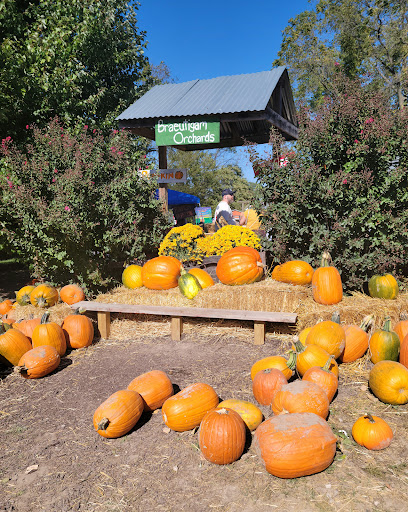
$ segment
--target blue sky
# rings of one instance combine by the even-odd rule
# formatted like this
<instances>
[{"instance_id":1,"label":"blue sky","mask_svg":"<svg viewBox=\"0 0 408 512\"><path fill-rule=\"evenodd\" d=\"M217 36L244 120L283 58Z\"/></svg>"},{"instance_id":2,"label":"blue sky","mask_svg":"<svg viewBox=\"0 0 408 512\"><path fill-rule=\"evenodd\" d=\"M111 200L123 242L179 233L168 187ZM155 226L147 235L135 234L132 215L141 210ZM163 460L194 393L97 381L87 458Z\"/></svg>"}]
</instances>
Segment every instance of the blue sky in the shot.
<instances>
[{"instance_id":1,"label":"blue sky","mask_svg":"<svg viewBox=\"0 0 408 512\"><path fill-rule=\"evenodd\" d=\"M307 0L293 0L286 2L271 0L234 0L206 0L198 1L174 0L140 0L139 15L139 29L146 31L146 38L148 42L147 55L152 64L157 65L163 60L169 68L172 76L176 82L183 82L188 80L213 78L219 76L258 72L271 69L273 61L277 58L282 39L282 33L291 18L312 7ZM253 172L245 153L242 149L238 154L238 162L248 180L254 181Z\"/></svg>"}]
</instances>

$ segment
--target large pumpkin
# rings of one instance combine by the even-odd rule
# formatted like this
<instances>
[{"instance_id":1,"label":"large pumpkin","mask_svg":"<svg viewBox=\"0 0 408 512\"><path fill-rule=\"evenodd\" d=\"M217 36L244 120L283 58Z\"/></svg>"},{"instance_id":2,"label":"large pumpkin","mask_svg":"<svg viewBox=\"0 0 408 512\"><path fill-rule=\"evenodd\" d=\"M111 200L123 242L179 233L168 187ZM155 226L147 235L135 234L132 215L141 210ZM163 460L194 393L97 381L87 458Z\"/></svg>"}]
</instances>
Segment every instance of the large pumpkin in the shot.
<instances>
[{"instance_id":1,"label":"large pumpkin","mask_svg":"<svg viewBox=\"0 0 408 512\"><path fill-rule=\"evenodd\" d=\"M275 416L265 421L257 428L254 438L255 450L263 462L267 471L273 475L282 478L295 478L314 474L324 470L331 464L335 456L337 439L326 421L314 413L294 413Z\"/></svg>"},{"instance_id":2,"label":"large pumpkin","mask_svg":"<svg viewBox=\"0 0 408 512\"><path fill-rule=\"evenodd\" d=\"M60 297L63 302L69 305L71 305L81 301L85 300L85 295L83 289L79 285L73 284L68 284L61 288L60 293Z\"/></svg>"},{"instance_id":3,"label":"large pumpkin","mask_svg":"<svg viewBox=\"0 0 408 512\"><path fill-rule=\"evenodd\" d=\"M374 364L383 360L398 361L400 346L400 341L398 336L395 332L391 331L391 319L387 316L385 319L383 328L375 331L372 335L369 341L369 345L371 356L371 360Z\"/></svg>"},{"instance_id":4,"label":"large pumpkin","mask_svg":"<svg viewBox=\"0 0 408 512\"><path fill-rule=\"evenodd\" d=\"M215 284L213 279L210 274L203 269L197 268L191 268L193 269L189 269L188 273L194 275L192 276L196 277L202 289L204 289L214 285Z\"/></svg>"},{"instance_id":5,"label":"large pumpkin","mask_svg":"<svg viewBox=\"0 0 408 512\"><path fill-rule=\"evenodd\" d=\"M312 291L314 300L319 304L330 305L339 303L342 299L343 294L341 278L339 272L335 267L330 265L331 261L330 253L324 252L322 256L321 267L317 268L314 273L312 279Z\"/></svg>"},{"instance_id":6,"label":"large pumpkin","mask_svg":"<svg viewBox=\"0 0 408 512\"><path fill-rule=\"evenodd\" d=\"M18 330L24 334L28 339L29 337L30 343L32 340L32 334L36 326L37 327L41 322L41 318L37 317L39 318L27 319L21 320L18 322L13 323L13 328Z\"/></svg>"},{"instance_id":7,"label":"large pumpkin","mask_svg":"<svg viewBox=\"0 0 408 512\"><path fill-rule=\"evenodd\" d=\"M394 405L401 405L408 402L408 369L399 362L384 360L375 364L371 370L369 376L369 384L370 388L376 397L383 402Z\"/></svg>"},{"instance_id":8,"label":"large pumpkin","mask_svg":"<svg viewBox=\"0 0 408 512\"><path fill-rule=\"evenodd\" d=\"M244 421L238 413L231 409L222 408L210 411L205 415L201 422L199 432L199 445L204 458L209 461L216 464L228 464L237 460L242 454L245 448L246 434L246 429Z\"/></svg>"},{"instance_id":9,"label":"large pumpkin","mask_svg":"<svg viewBox=\"0 0 408 512\"><path fill-rule=\"evenodd\" d=\"M207 412L215 408L219 403L219 399L217 394L213 388L209 385L204 383L196 383L188 386L175 395L167 399L162 406L162 414L165 424L171 429L179 432L190 430L200 425L201 421Z\"/></svg>"},{"instance_id":10,"label":"large pumpkin","mask_svg":"<svg viewBox=\"0 0 408 512\"><path fill-rule=\"evenodd\" d=\"M66 316L62 324L62 329L65 335L67 346L75 349L87 347L91 345L94 337L94 328L91 319L84 315L82 310L78 309L73 314Z\"/></svg>"},{"instance_id":11,"label":"large pumpkin","mask_svg":"<svg viewBox=\"0 0 408 512\"><path fill-rule=\"evenodd\" d=\"M142 266L133 264L128 266L124 270L122 274L122 281L123 285L127 288L132 289L138 288L143 286L142 275Z\"/></svg>"},{"instance_id":12,"label":"large pumpkin","mask_svg":"<svg viewBox=\"0 0 408 512\"><path fill-rule=\"evenodd\" d=\"M345 340L346 338L344 330L339 322L340 320L338 314L334 314L331 320L319 322L314 326L312 328L306 338L306 346L311 344L320 346L335 358L337 359L343 351L345 346Z\"/></svg>"},{"instance_id":13,"label":"large pumpkin","mask_svg":"<svg viewBox=\"0 0 408 512\"><path fill-rule=\"evenodd\" d=\"M404 312L400 314L400 318L398 322L394 325L393 330L395 332L398 334L401 344L408 333L408 316L406 312Z\"/></svg>"},{"instance_id":14,"label":"large pumpkin","mask_svg":"<svg viewBox=\"0 0 408 512\"><path fill-rule=\"evenodd\" d=\"M401 345L399 358L399 362L408 368L408 334L406 335Z\"/></svg>"},{"instance_id":15,"label":"large pumpkin","mask_svg":"<svg viewBox=\"0 0 408 512\"><path fill-rule=\"evenodd\" d=\"M252 383L253 394L258 403L262 405L271 405L273 398L283 385L287 384L288 382L282 371L276 368L270 368L259 371L255 376Z\"/></svg>"},{"instance_id":16,"label":"large pumpkin","mask_svg":"<svg viewBox=\"0 0 408 512\"><path fill-rule=\"evenodd\" d=\"M368 349L369 341L369 337L368 332L373 324L374 315L367 315L362 321L360 326L352 324L343 326L346 338L345 341L345 347L339 358L340 362L347 363L352 362L362 357Z\"/></svg>"},{"instance_id":17,"label":"large pumpkin","mask_svg":"<svg viewBox=\"0 0 408 512\"><path fill-rule=\"evenodd\" d=\"M143 285L147 288L157 290L165 290L179 286L178 285L178 279L180 276L182 266L179 260L171 256L159 256L146 262L142 268L142 279Z\"/></svg>"},{"instance_id":18,"label":"large pumpkin","mask_svg":"<svg viewBox=\"0 0 408 512\"><path fill-rule=\"evenodd\" d=\"M399 288L396 280L391 274L387 274L382 276L378 275L372 276L368 283L368 288L370 296L375 298L390 299L395 299L398 295Z\"/></svg>"},{"instance_id":19,"label":"large pumpkin","mask_svg":"<svg viewBox=\"0 0 408 512\"><path fill-rule=\"evenodd\" d=\"M166 400L174 394L173 384L165 372L158 370L154 370L147 372L140 375L131 381L127 388L128 389L138 392L141 396L144 402L144 409L147 411L152 411L161 407Z\"/></svg>"},{"instance_id":20,"label":"large pumpkin","mask_svg":"<svg viewBox=\"0 0 408 512\"><path fill-rule=\"evenodd\" d=\"M24 378L31 379L41 378L47 375L57 368L60 362L60 356L55 348L48 345L44 345L33 348L26 352L20 359L16 368L16 369Z\"/></svg>"},{"instance_id":21,"label":"large pumpkin","mask_svg":"<svg viewBox=\"0 0 408 512\"><path fill-rule=\"evenodd\" d=\"M300 260L291 260L275 267L272 273L272 278L278 281L291 284L298 285L306 285L311 283L313 274L313 269L310 264L304 261Z\"/></svg>"},{"instance_id":22,"label":"large pumpkin","mask_svg":"<svg viewBox=\"0 0 408 512\"><path fill-rule=\"evenodd\" d=\"M219 403L216 409L223 408L231 409L239 414L250 431L255 430L261 423L263 419L263 415L261 410L254 404L250 402L244 400L236 399L228 399Z\"/></svg>"},{"instance_id":23,"label":"large pumpkin","mask_svg":"<svg viewBox=\"0 0 408 512\"><path fill-rule=\"evenodd\" d=\"M9 363L13 365L18 365L19 361L24 354L32 348L30 341L23 333L0 322L0 355Z\"/></svg>"},{"instance_id":24,"label":"large pumpkin","mask_svg":"<svg viewBox=\"0 0 408 512\"><path fill-rule=\"evenodd\" d=\"M30 295L30 301L32 305L42 307L50 307L56 304L59 298L58 291L55 287L45 284L37 285Z\"/></svg>"},{"instance_id":25,"label":"large pumpkin","mask_svg":"<svg viewBox=\"0 0 408 512\"><path fill-rule=\"evenodd\" d=\"M357 419L352 428L352 435L357 444L371 450L380 450L389 446L393 438L393 433L390 427L386 421L374 415L366 414Z\"/></svg>"},{"instance_id":26,"label":"large pumpkin","mask_svg":"<svg viewBox=\"0 0 408 512\"><path fill-rule=\"evenodd\" d=\"M120 437L128 433L136 424L143 412L144 408L142 398L137 392L129 390L120 390L114 393L97 408L93 417L93 424L95 429L102 437L109 438L115 438Z\"/></svg>"},{"instance_id":27,"label":"large pumpkin","mask_svg":"<svg viewBox=\"0 0 408 512\"><path fill-rule=\"evenodd\" d=\"M237 247L223 254L217 264L216 271L217 276L221 283L228 285L238 285L249 284L259 280L263 274L263 265L260 254L256 250L248 251L246 247L242 250L238 247Z\"/></svg>"},{"instance_id":28,"label":"large pumpkin","mask_svg":"<svg viewBox=\"0 0 408 512\"><path fill-rule=\"evenodd\" d=\"M41 323L34 329L32 336L32 343L33 347L45 345L51 345L56 349L60 356L64 355L67 347L65 335L63 329L57 323L53 322L49 322L49 313L45 312L41 319Z\"/></svg>"},{"instance_id":29,"label":"large pumpkin","mask_svg":"<svg viewBox=\"0 0 408 512\"><path fill-rule=\"evenodd\" d=\"M291 413L300 413L309 412L314 413L326 420L329 410L329 400L325 391L320 386L313 382L302 380L297 380L282 386L274 396L271 406L272 410L275 415Z\"/></svg>"},{"instance_id":30,"label":"large pumpkin","mask_svg":"<svg viewBox=\"0 0 408 512\"><path fill-rule=\"evenodd\" d=\"M20 290L16 291L16 301L19 305L24 306L28 304L30 304L30 297L31 293L35 288L36 287L32 285L23 286Z\"/></svg>"},{"instance_id":31,"label":"large pumpkin","mask_svg":"<svg viewBox=\"0 0 408 512\"><path fill-rule=\"evenodd\" d=\"M299 341L295 341L296 353L296 369L300 376L303 376L308 369L315 366L324 366L330 356L330 354L320 346L312 344L304 346ZM338 364L333 358L330 363L329 370L332 372L338 377L339 373Z\"/></svg>"}]
</instances>

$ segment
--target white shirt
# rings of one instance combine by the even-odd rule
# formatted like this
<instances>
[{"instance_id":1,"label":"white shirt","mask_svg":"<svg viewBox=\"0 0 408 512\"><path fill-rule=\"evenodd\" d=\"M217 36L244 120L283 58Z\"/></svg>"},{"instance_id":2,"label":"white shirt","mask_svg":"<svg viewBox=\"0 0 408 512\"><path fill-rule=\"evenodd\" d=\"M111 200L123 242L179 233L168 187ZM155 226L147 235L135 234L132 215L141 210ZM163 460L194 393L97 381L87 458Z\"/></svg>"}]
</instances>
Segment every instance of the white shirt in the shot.
<instances>
[{"instance_id":1,"label":"white shirt","mask_svg":"<svg viewBox=\"0 0 408 512\"><path fill-rule=\"evenodd\" d=\"M226 211L232 215L232 211L228 203L227 202L222 200L217 206L215 212L213 220L213 222L214 224L218 215L221 211Z\"/></svg>"}]
</instances>

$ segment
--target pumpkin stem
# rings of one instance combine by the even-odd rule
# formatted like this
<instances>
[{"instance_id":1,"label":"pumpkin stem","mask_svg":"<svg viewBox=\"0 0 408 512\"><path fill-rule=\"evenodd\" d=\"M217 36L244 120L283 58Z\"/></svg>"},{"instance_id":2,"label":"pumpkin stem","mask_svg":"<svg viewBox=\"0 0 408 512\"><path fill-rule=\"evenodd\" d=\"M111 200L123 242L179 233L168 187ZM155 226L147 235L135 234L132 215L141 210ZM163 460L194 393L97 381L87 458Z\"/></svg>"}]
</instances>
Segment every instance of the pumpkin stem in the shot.
<instances>
[{"instance_id":1,"label":"pumpkin stem","mask_svg":"<svg viewBox=\"0 0 408 512\"><path fill-rule=\"evenodd\" d=\"M43 324L49 323L48 322L50 314L48 311L46 312L42 315L40 323Z\"/></svg>"},{"instance_id":2,"label":"pumpkin stem","mask_svg":"<svg viewBox=\"0 0 408 512\"><path fill-rule=\"evenodd\" d=\"M322 370L329 372L330 372L330 367L333 357L332 355L326 362L322 368Z\"/></svg>"},{"instance_id":3,"label":"pumpkin stem","mask_svg":"<svg viewBox=\"0 0 408 512\"><path fill-rule=\"evenodd\" d=\"M106 430L108 427L110 423L110 421L109 419L105 417L97 424L97 430Z\"/></svg>"},{"instance_id":4,"label":"pumpkin stem","mask_svg":"<svg viewBox=\"0 0 408 512\"><path fill-rule=\"evenodd\" d=\"M360 328L364 330L366 333L371 328L374 322L374 314L371 314L364 317L360 325Z\"/></svg>"},{"instance_id":5,"label":"pumpkin stem","mask_svg":"<svg viewBox=\"0 0 408 512\"><path fill-rule=\"evenodd\" d=\"M222 409L217 409L216 411L218 414L227 415L229 414L228 410L224 408L220 408Z\"/></svg>"},{"instance_id":6,"label":"pumpkin stem","mask_svg":"<svg viewBox=\"0 0 408 512\"><path fill-rule=\"evenodd\" d=\"M300 341L297 337L297 340L295 337L294 344L296 350L296 354L299 354L303 352L306 348Z\"/></svg>"},{"instance_id":7,"label":"pumpkin stem","mask_svg":"<svg viewBox=\"0 0 408 512\"><path fill-rule=\"evenodd\" d=\"M257 266L263 268L264 268L264 264L261 262L257 261Z\"/></svg>"},{"instance_id":8,"label":"pumpkin stem","mask_svg":"<svg viewBox=\"0 0 408 512\"><path fill-rule=\"evenodd\" d=\"M388 332L392 331L391 330L391 318L388 316L387 315L384 319L384 325L382 330Z\"/></svg>"},{"instance_id":9,"label":"pumpkin stem","mask_svg":"<svg viewBox=\"0 0 408 512\"><path fill-rule=\"evenodd\" d=\"M331 320L336 323L340 324L341 323L340 320L340 315L339 311L335 311L332 315L332 316Z\"/></svg>"},{"instance_id":10,"label":"pumpkin stem","mask_svg":"<svg viewBox=\"0 0 408 512\"><path fill-rule=\"evenodd\" d=\"M298 350L296 348L296 351L291 350L289 353L289 357L287 362L286 364L289 369L294 370L296 367L296 363ZM303 346L299 340L298 343L302 346L303 348Z\"/></svg>"},{"instance_id":11,"label":"pumpkin stem","mask_svg":"<svg viewBox=\"0 0 408 512\"><path fill-rule=\"evenodd\" d=\"M375 423L375 421L371 414L367 413L363 416L368 419L369 419L370 423Z\"/></svg>"},{"instance_id":12,"label":"pumpkin stem","mask_svg":"<svg viewBox=\"0 0 408 512\"><path fill-rule=\"evenodd\" d=\"M330 253L326 251L324 251L322 255L321 263L321 267L326 267L331 265L332 261L332 259Z\"/></svg>"}]
</instances>

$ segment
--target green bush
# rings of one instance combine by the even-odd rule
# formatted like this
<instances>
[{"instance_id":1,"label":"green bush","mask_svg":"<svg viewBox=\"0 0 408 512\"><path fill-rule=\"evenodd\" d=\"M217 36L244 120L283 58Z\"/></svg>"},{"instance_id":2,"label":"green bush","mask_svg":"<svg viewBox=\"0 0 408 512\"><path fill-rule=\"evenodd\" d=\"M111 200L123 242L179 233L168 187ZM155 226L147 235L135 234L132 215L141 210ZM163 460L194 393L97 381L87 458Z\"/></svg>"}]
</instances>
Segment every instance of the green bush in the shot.
<instances>
[{"instance_id":1,"label":"green bush","mask_svg":"<svg viewBox=\"0 0 408 512\"><path fill-rule=\"evenodd\" d=\"M154 180L141 177L137 168L146 168L146 144L138 139L134 140L125 132L113 131L110 137L105 138L97 131L83 126L80 135L74 136L63 127L58 120L53 120L45 130L27 127L31 132L31 143L19 149L9 137L3 139L1 150L3 155L0 168L1 195L0 212L2 229L0 242L30 267L33 277L45 279L55 285L78 282L90 292L104 291L120 278L124 263L156 252L163 235L169 224L154 196L157 184Z\"/></svg>"},{"instance_id":2,"label":"green bush","mask_svg":"<svg viewBox=\"0 0 408 512\"><path fill-rule=\"evenodd\" d=\"M289 150L277 133L273 132L270 139L275 153L287 154L287 166L282 166L269 154L260 155L254 146L249 146L250 159L258 176L258 209L265 208L263 223L269 236L264 242L275 263L281 263L292 258L304 259L316 267L320 266L321 253L325 250L329 251L341 275L346 290L362 290L364 284L373 274L391 272L402 281L407 275L408 237L408 110L392 111L385 96L367 88L357 81L347 80L340 72L334 83L336 93L314 112L301 108L298 114L300 123L299 138L293 151Z\"/></svg>"}]
</instances>

